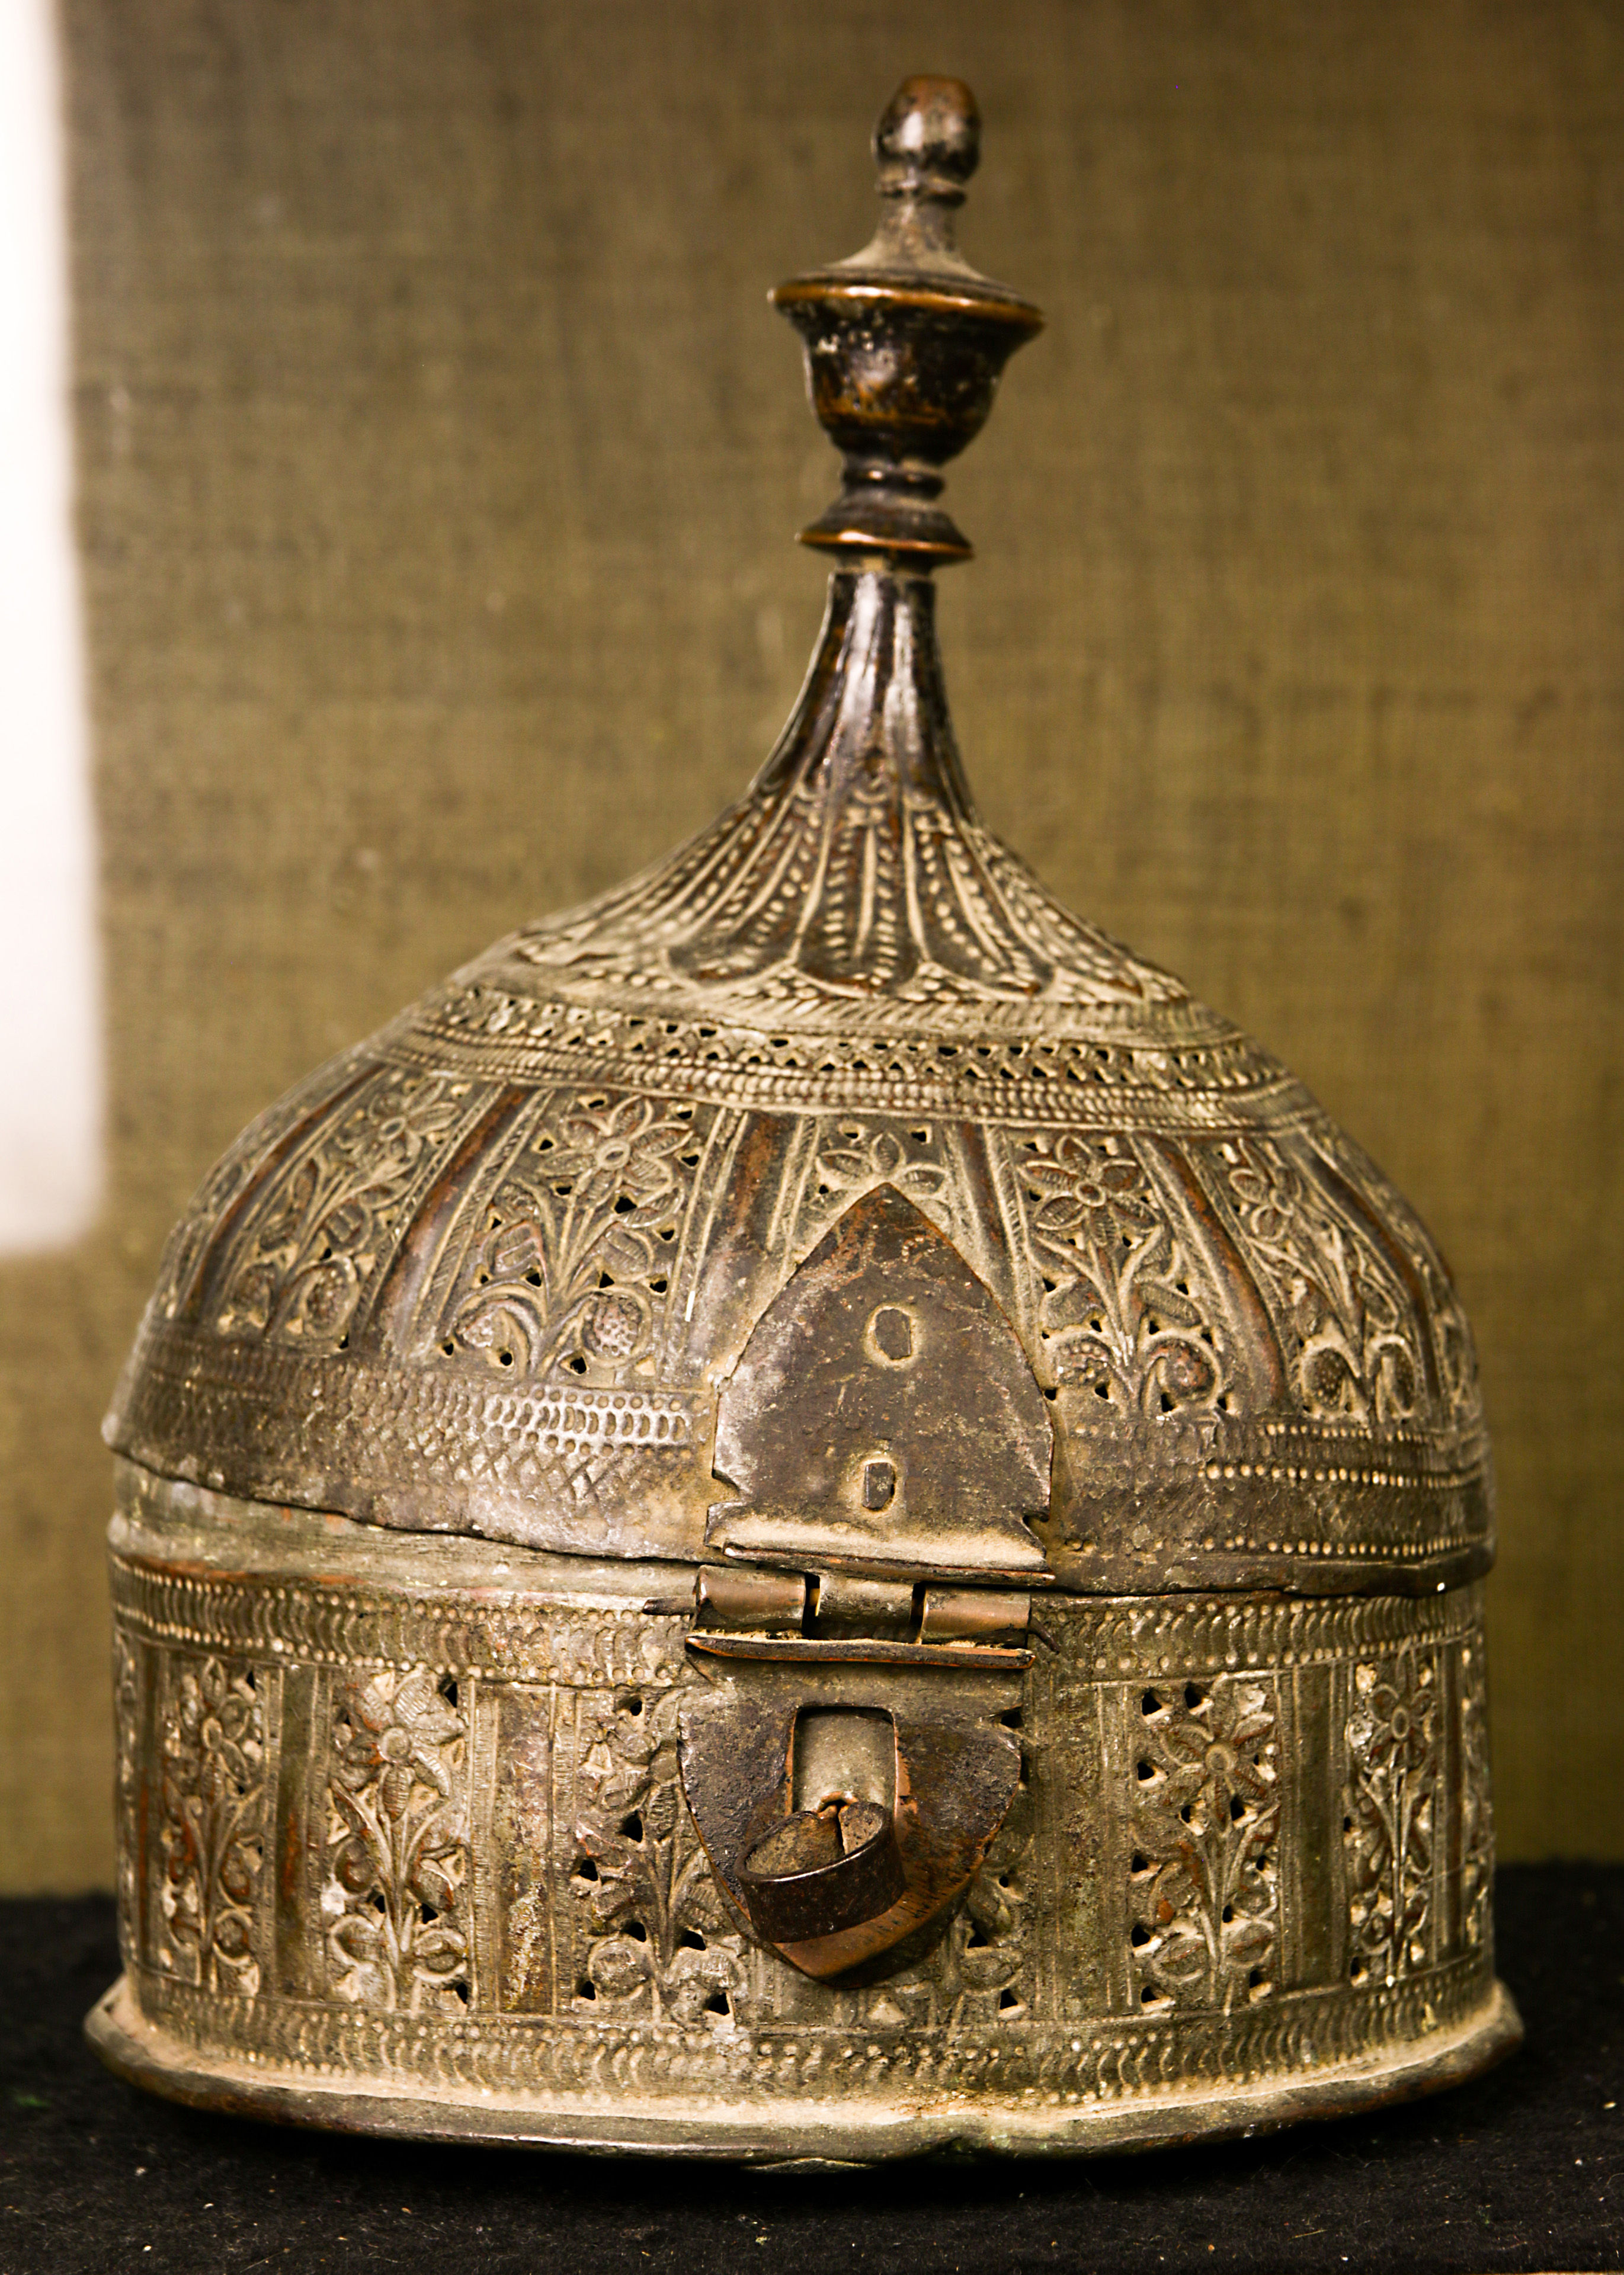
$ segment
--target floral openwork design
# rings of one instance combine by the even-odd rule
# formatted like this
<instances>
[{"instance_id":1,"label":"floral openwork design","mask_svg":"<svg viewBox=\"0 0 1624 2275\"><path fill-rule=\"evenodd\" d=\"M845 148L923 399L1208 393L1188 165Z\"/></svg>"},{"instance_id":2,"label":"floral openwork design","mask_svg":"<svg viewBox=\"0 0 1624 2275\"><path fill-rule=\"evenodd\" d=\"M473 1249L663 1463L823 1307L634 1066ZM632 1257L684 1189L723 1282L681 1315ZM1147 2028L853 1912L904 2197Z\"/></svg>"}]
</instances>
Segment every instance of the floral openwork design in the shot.
<instances>
[{"instance_id":1,"label":"floral openwork design","mask_svg":"<svg viewBox=\"0 0 1624 2275\"><path fill-rule=\"evenodd\" d=\"M1214 1334L1196 1296L1192 1270L1141 1161L1122 1140L1090 1138L1065 1132L1046 1150L1034 1139L1017 1158L1017 1173L1030 1206L1030 1233L1043 1274L1040 1326L1058 1378L1152 1415L1213 1406L1224 1394L1223 1366Z\"/></svg>"},{"instance_id":2,"label":"floral openwork design","mask_svg":"<svg viewBox=\"0 0 1624 2275\"><path fill-rule=\"evenodd\" d=\"M1208 1684L1162 1685L1144 1693L1135 1713L1133 1851L1129 1864L1130 1946L1141 2005L1150 2008L1173 2001L1229 2009L1269 1995L1278 1932L1277 1846L1280 1825L1278 1733L1272 1685L1224 1674Z\"/></svg>"},{"instance_id":3,"label":"floral openwork design","mask_svg":"<svg viewBox=\"0 0 1624 2275\"><path fill-rule=\"evenodd\" d=\"M940 1163L924 1156L932 1140L929 1128L911 1132L906 1143L895 1130L845 1121L829 1130L817 1156L819 1198L844 1206L848 1199L880 1183L892 1183L917 1202L948 1203L948 1174Z\"/></svg>"},{"instance_id":4,"label":"floral openwork design","mask_svg":"<svg viewBox=\"0 0 1624 2275\"><path fill-rule=\"evenodd\" d=\"M1035 1996L1030 1972L1029 1927L1031 1889L1025 1870L1036 1827L1031 1788L1024 1780L940 1941L924 1960L864 1996L864 2021L872 2028L946 2029L952 2032L987 2030L1029 2016Z\"/></svg>"},{"instance_id":5,"label":"floral openwork design","mask_svg":"<svg viewBox=\"0 0 1624 2275\"><path fill-rule=\"evenodd\" d=\"M575 1999L691 2024L732 2014L743 1985L743 1939L728 1921L709 1864L679 1790L676 1746L682 1687L661 1692L625 1691L583 1701L586 1744L578 1766L578 1784L587 1803L573 1831L578 1852L569 1886L584 1909L587 1936Z\"/></svg>"},{"instance_id":6,"label":"floral openwork design","mask_svg":"<svg viewBox=\"0 0 1624 2275\"><path fill-rule=\"evenodd\" d=\"M578 1100L533 1136L517 1173L494 1200L473 1270L451 1321L448 1353L460 1344L519 1376L564 1369L589 1385L620 1383L645 1369L676 1251L681 1218L699 1153L692 1106L670 1108L655 1100L593 1094Z\"/></svg>"},{"instance_id":7,"label":"floral openwork design","mask_svg":"<svg viewBox=\"0 0 1624 2275\"><path fill-rule=\"evenodd\" d=\"M314 1348L339 1345L378 1262L390 1251L401 1207L415 1189L426 1156L445 1145L461 1120L469 1085L392 1070L339 1116L280 1189L238 1259L215 1324L223 1334L261 1334Z\"/></svg>"},{"instance_id":8,"label":"floral openwork design","mask_svg":"<svg viewBox=\"0 0 1624 2275\"><path fill-rule=\"evenodd\" d=\"M1350 1970L1354 1982L1394 1983L1401 1975L1426 1967L1431 1956L1434 1801L1439 1775L1439 1702L1435 1665L1429 1655L1407 1653L1385 1667L1360 1663L1354 1671L1354 1699L1347 1727L1350 1780L1344 1827L1353 1948Z\"/></svg>"},{"instance_id":9,"label":"floral openwork design","mask_svg":"<svg viewBox=\"0 0 1624 2275\"><path fill-rule=\"evenodd\" d=\"M1425 1399L1424 1366L1416 1341L1416 1324L1399 1282L1280 1145L1267 1138L1237 1140L1221 1148L1229 1190L1255 1252L1273 1277L1276 1299L1295 1342L1298 1386L1307 1410L1315 1414L1354 1416L1365 1424L1391 1425L1407 1420Z\"/></svg>"},{"instance_id":10,"label":"floral openwork design","mask_svg":"<svg viewBox=\"0 0 1624 2275\"><path fill-rule=\"evenodd\" d=\"M191 1978L207 1991L255 1994L261 1976L253 1949L253 1902L263 1860L264 1716L253 1671L212 1659L177 1661L173 1667L162 1736L163 1883L162 1902L170 1942L169 1964L179 1960Z\"/></svg>"},{"instance_id":11,"label":"floral openwork design","mask_svg":"<svg viewBox=\"0 0 1624 2275\"><path fill-rule=\"evenodd\" d=\"M464 1911L468 1859L466 1823L461 1796L466 1723L455 1706L455 1685L420 1665L404 1672L388 1670L343 1688L335 1705L329 1843L329 1876L322 1896L336 1995L351 2002L389 2010L458 2009L468 1995L468 1942Z\"/></svg>"}]
</instances>

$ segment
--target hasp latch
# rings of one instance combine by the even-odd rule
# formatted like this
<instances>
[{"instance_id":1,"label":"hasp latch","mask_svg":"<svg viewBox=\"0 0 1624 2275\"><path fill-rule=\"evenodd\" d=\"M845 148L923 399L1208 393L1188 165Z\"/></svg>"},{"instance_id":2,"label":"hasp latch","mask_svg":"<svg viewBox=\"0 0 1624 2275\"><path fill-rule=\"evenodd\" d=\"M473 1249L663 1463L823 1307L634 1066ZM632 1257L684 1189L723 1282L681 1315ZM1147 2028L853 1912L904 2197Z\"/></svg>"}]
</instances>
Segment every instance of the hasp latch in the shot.
<instances>
[{"instance_id":1,"label":"hasp latch","mask_svg":"<svg viewBox=\"0 0 1624 2275\"><path fill-rule=\"evenodd\" d=\"M731 1564L703 1567L696 1577L688 1649L719 1664L708 1694L691 1702L682 1715L680 1759L684 1794L719 1882L754 1933L804 1973L824 1980L904 1964L939 1933L1002 1823L1023 1776L1018 1723L1030 1649L1031 1589L975 1583L960 1576L781 1569Z\"/></svg>"}]
</instances>

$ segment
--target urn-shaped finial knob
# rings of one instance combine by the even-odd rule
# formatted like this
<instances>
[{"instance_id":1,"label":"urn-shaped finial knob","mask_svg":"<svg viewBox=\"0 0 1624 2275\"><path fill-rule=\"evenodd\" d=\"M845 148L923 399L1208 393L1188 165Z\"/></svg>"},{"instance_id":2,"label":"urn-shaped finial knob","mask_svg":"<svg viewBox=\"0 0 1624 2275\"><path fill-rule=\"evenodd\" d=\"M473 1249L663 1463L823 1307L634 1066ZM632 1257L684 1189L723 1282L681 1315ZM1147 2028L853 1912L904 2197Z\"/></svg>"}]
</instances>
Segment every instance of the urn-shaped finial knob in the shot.
<instances>
[{"instance_id":1,"label":"urn-shaped finial knob","mask_svg":"<svg viewBox=\"0 0 1624 2275\"><path fill-rule=\"evenodd\" d=\"M980 117L971 88L956 79L918 75L903 81L881 115L873 135L882 216L872 241L851 259L781 284L771 297L803 335L812 405L844 460L842 495L801 535L802 542L918 569L968 557L972 548L937 501L943 485L940 469L973 439L987 418L1004 364L1044 321L1038 308L969 266L956 248L956 215L979 158Z\"/></svg>"}]
</instances>

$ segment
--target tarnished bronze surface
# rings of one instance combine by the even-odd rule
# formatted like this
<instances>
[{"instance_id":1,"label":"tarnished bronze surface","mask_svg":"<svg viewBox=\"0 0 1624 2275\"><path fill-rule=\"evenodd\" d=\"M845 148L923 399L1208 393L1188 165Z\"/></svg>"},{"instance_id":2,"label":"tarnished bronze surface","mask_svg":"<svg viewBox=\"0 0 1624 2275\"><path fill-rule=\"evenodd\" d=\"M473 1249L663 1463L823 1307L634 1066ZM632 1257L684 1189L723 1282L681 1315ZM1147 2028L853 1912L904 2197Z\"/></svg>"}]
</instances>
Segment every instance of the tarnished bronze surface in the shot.
<instances>
[{"instance_id":1,"label":"tarnished bronze surface","mask_svg":"<svg viewBox=\"0 0 1624 2275\"><path fill-rule=\"evenodd\" d=\"M1404 1203L1286 1072L1169 978L1061 910L974 813L947 717L929 575L970 549L937 499L1039 312L964 263L952 234L979 131L967 89L909 80L880 124L881 225L866 250L774 296L803 336L813 406L843 456L842 496L803 536L837 556L823 635L792 720L746 797L669 860L591 904L517 933L270 1110L215 1170L174 1236L108 1427L120 1458L114 1534L124 1982L88 2025L114 2066L162 2092L301 2122L759 2158L880 2156L951 2143L1030 2151L1146 2143L1346 2109L1463 2076L1514 2042L1516 2020L1492 1976L1480 1576L1491 1560L1491 1477L1469 1331L1439 1258Z\"/></svg>"}]
</instances>

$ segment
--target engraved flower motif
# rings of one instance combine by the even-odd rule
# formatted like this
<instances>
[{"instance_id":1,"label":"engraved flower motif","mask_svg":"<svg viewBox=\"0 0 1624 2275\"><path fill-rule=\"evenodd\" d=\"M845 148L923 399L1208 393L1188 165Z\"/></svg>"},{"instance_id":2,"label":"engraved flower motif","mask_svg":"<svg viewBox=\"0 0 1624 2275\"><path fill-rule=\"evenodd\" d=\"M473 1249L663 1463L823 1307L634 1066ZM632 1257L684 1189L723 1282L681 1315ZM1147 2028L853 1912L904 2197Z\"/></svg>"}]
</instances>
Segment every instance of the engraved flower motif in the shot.
<instances>
[{"instance_id":1,"label":"engraved flower motif","mask_svg":"<svg viewBox=\"0 0 1624 2275\"><path fill-rule=\"evenodd\" d=\"M1296 1209L1301 1197L1297 1181L1278 1165L1254 1166L1245 1162L1230 1171L1230 1185L1252 1237L1267 1245L1286 1245L1291 1239Z\"/></svg>"},{"instance_id":2,"label":"engraved flower motif","mask_svg":"<svg viewBox=\"0 0 1624 2275\"><path fill-rule=\"evenodd\" d=\"M639 1351L646 1337L648 1317L646 1302L635 1290L619 1288L593 1296L583 1313L580 1341L591 1357L610 1363L629 1359Z\"/></svg>"},{"instance_id":3,"label":"engraved flower motif","mask_svg":"<svg viewBox=\"0 0 1624 2275\"><path fill-rule=\"evenodd\" d=\"M740 1986L742 1942L724 1910L704 1850L679 1800L676 1738L684 1691L676 1688L659 1697L638 1691L584 1702L584 1735L587 1742L577 1771L589 1810L574 1827L578 1856L570 1890L586 1915L588 1938L577 1997L609 2001L647 2000L656 2014L694 2027L706 2015L726 2014Z\"/></svg>"},{"instance_id":4,"label":"engraved flower motif","mask_svg":"<svg viewBox=\"0 0 1624 2275\"><path fill-rule=\"evenodd\" d=\"M1352 1414L1387 1424L1401 1423L1414 1411L1420 1395L1415 1321L1396 1281L1346 1217L1315 1198L1313 1180L1270 1143L1250 1141L1224 1145L1229 1185L1244 1226L1273 1279L1273 1293L1299 1344L1296 1364L1303 1399L1311 1412Z\"/></svg>"},{"instance_id":5,"label":"engraved flower motif","mask_svg":"<svg viewBox=\"0 0 1624 2275\"><path fill-rule=\"evenodd\" d=\"M1047 1152L1032 1144L1017 1156L1017 1175L1032 1209L1029 1221L1044 1280L1039 1321L1057 1379L1155 1417L1219 1401L1223 1386L1220 1343L1207 1320L1199 1279L1190 1267L1142 1161L1113 1144L1064 1132Z\"/></svg>"},{"instance_id":6,"label":"engraved flower motif","mask_svg":"<svg viewBox=\"0 0 1624 2275\"><path fill-rule=\"evenodd\" d=\"M1136 1161L1109 1153L1103 1145L1068 1133L1057 1138L1052 1155L1023 1160L1020 1173L1040 1203L1032 1221L1036 1236L1050 1246L1093 1245L1100 1248L1136 1238L1152 1229L1158 1220L1142 1195L1143 1173Z\"/></svg>"},{"instance_id":7,"label":"engraved flower motif","mask_svg":"<svg viewBox=\"0 0 1624 2275\"><path fill-rule=\"evenodd\" d=\"M262 1761L257 1700L244 1677L231 1682L221 1660L210 1659L198 1673L188 1669L181 1675L178 1708L165 1748L175 1768L185 1772L186 1784L210 1808L229 1794L241 1793L257 1778Z\"/></svg>"},{"instance_id":8,"label":"engraved flower motif","mask_svg":"<svg viewBox=\"0 0 1624 2275\"><path fill-rule=\"evenodd\" d=\"M946 1171L937 1164L910 1160L902 1141L888 1129L869 1131L856 1124L844 1124L836 1131L836 1141L820 1151L817 1166L820 1182L834 1192L844 1194L888 1182L917 1199L939 1196L946 1184Z\"/></svg>"},{"instance_id":9,"label":"engraved flower motif","mask_svg":"<svg viewBox=\"0 0 1624 2275\"><path fill-rule=\"evenodd\" d=\"M1162 1798L1165 1808L1177 1810L1190 1804L1194 1812L1214 1805L1227 1809L1235 1796L1262 1807L1273 1805L1276 1783L1272 1767L1255 1757L1258 1747L1273 1735L1275 1719L1262 1688L1236 1682L1220 1682L1193 1708L1170 1714L1156 1731L1156 1750L1167 1780Z\"/></svg>"},{"instance_id":10,"label":"engraved flower motif","mask_svg":"<svg viewBox=\"0 0 1624 2275\"><path fill-rule=\"evenodd\" d=\"M346 1326L424 1151L453 1130L463 1111L469 1086L438 1077L393 1075L347 1112L336 1130L302 1161L273 1197L234 1277L215 1325L224 1333L248 1331L336 1344Z\"/></svg>"},{"instance_id":11,"label":"engraved flower motif","mask_svg":"<svg viewBox=\"0 0 1624 2275\"><path fill-rule=\"evenodd\" d=\"M655 1299L667 1293L685 1185L702 1146L691 1107L666 1112L658 1102L637 1096L613 1100L600 1092L575 1101L537 1136L525 1159L497 1194L452 1325L454 1339L500 1367L534 1374L561 1367L595 1384L620 1379L630 1368L647 1372Z\"/></svg>"},{"instance_id":12,"label":"engraved flower motif","mask_svg":"<svg viewBox=\"0 0 1624 2275\"><path fill-rule=\"evenodd\" d=\"M1356 1704L1349 1728L1363 1761L1372 1773L1385 1773L1389 1780L1401 1773L1417 1774L1431 1759L1435 1703L1431 1667L1424 1662L1412 1685L1380 1681L1375 1668L1361 1664L1355 1673Z\"/></svg>"},{"instance_id":13,"label":"engraved flower motif","mask_svg":"<svg viewBox=\"0 0 1624 2275\"><path fill-rule=\"evenodd\" d=\"M579 1107L563 1116L558 1126L558 1143L546 1149L548 1178L555 1188L568 1183L578 1207L593 1207L624 1198L637 1207L669 1190L676 1182L669 1158L693 1138L691 1121L665 1115L657 1101L632 1097L596 1107Z\"/></svg>"},{"instance_id":14,"label":"engraved flower motif","mask_svg":"<svg viewBox=\"0 0 1624 2275\"><path fill-rule=\"evenodd\" d=\"M236 1987L251 1992L257 1984L248 1913L261 1859L257 1817L263 1766L262 1720L252 1676L245 1670L232 1675L220 1659L211 1659L180 1671L163 1734L163 1846L167 1863L162 1906L174 1946L196 1952L201 1983L213 1987L223 1966Z\"/></svg>"},{"instance_id":15,"label":"engraved flower motif","mask_svg":"<svg viewBox=\"0 0 1624 2275\"><path fill-rule=\"evenodd\" d=\"M467 1725L442 1697L432 1668L391 1669L344 1687L335 1704L329 1881L321 1896L336 1996L349 2003L413 2011L427 2002L447 2009L467 1970L467 1939L461 1916L467 1862L465 1823L452 1795L452 1772Z\"/></svg>"},{"instance_id":16,"label":"engraved flower motif","mask_svg":"<svg viewBox=\"0 0 1624 2275\"><path fill-rule=\"evenodd\" d=\"M343 1122L335 1143L336 1153L361 1154L370 1168L381 1154L403 1162L415 1159L424 1143L444 1136L455 1122L468 1089L466 1084L449 1086L442 1077L403 1076L374 1093Z\"/></svg>"},{"instance_id":17,"label":"engraved flower motif","mask_svg":"<svg viewBox=\"0 0 1624 2275\"><path fill-rule=\"evenodd\" d=\"M382 1809L389 1818L399 1820L406 1811L414 1776L449 1798L451 1785L440 1750L465 1729L464 1721L440 1696L432 1670L419 1667L404 1674L386 1669L351 1693L347 1735L341 1737L337 1774L345 1787L354 1793L376 1776Z\"/></svg>"}]
</instances>

